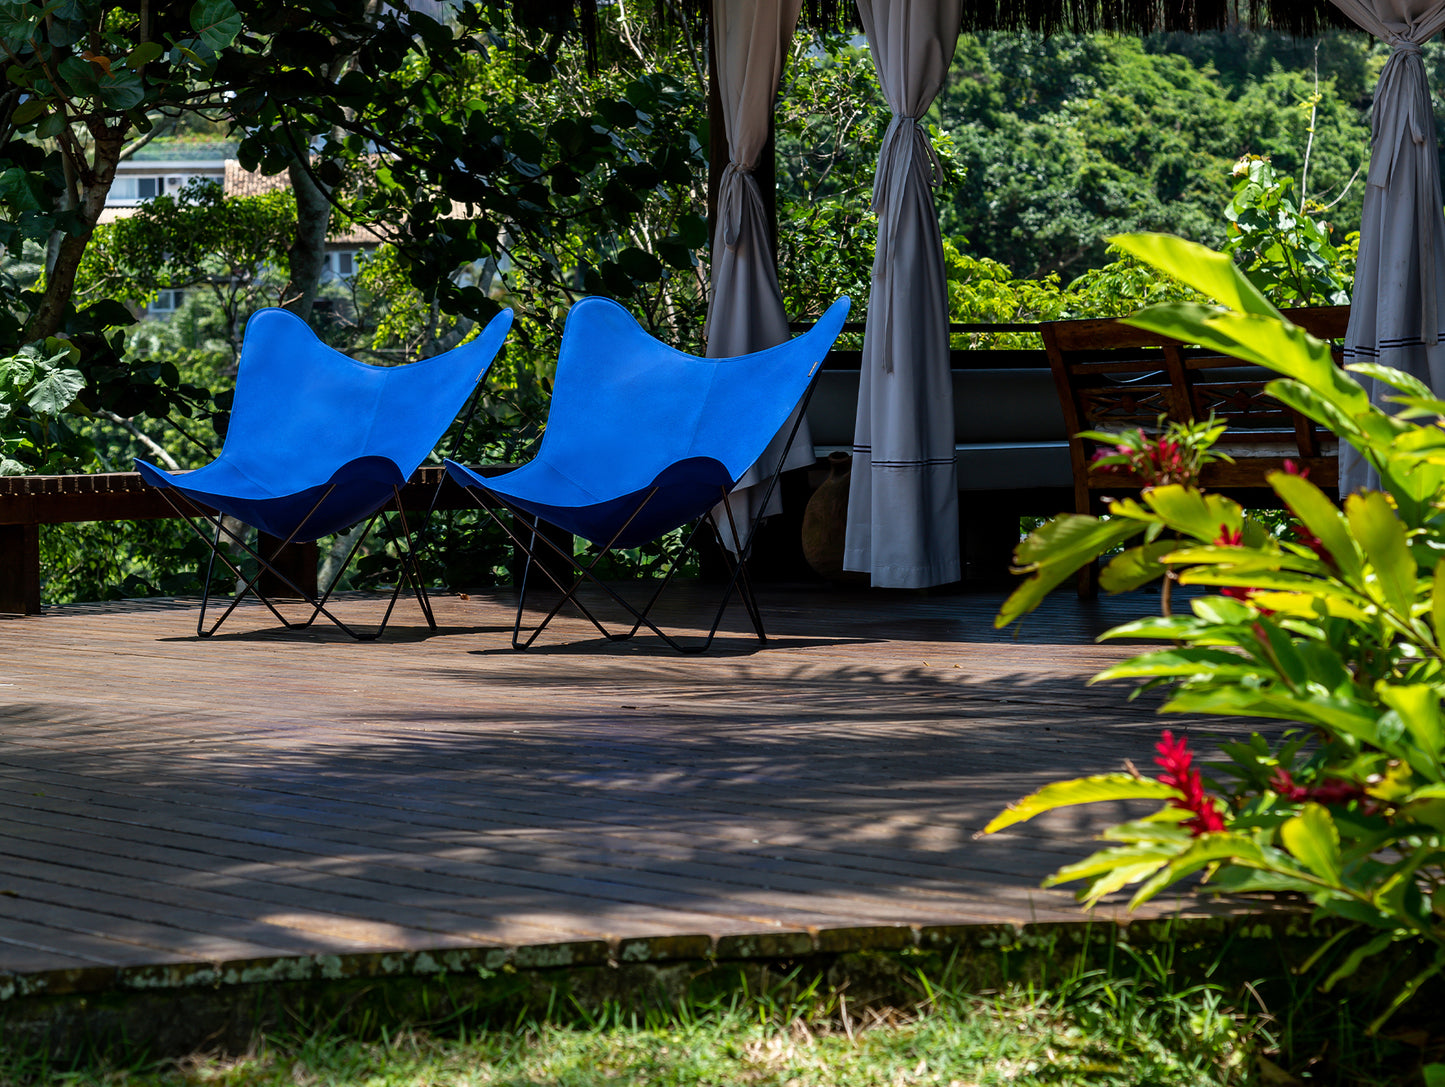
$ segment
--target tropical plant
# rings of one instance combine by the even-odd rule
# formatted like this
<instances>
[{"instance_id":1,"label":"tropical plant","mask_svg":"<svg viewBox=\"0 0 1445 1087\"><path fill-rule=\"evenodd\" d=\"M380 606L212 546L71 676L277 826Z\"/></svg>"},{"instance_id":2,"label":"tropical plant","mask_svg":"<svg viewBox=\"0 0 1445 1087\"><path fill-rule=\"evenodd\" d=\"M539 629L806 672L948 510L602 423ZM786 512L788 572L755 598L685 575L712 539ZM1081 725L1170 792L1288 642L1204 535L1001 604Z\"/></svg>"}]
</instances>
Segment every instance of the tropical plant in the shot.
<instances>
[{"instance_id":1,"label":"tropical plant","mask_svg":"<svg viewBox=\"0 0 1445 1087\"><path fill-rule=\"evenodd\" d=\"M154 197L129 216L97 226L77 271L76 293L81 299L114 298L148 304L160 290L198 288L213 296L225 317L234 358L239 350L243 317L265 302L279 304L287 277L287 253L296 225L296 200L289 191L280 190L259 195L226 197L219 183L197 178L175 193Z\"/></svg>"},{"instance_id":2,"label":"tropical plant","mask_svg":"<svg viewBox=\"0 0 1445 1087\"><path fill-rule=\"evenodd\" d=\"M1331 224L1311 213L1321 211L1295 194L1295 179L1277 173L1269 159L1247 154L1234 165L1234 195L1224 212L1230 226L1223 251L1237 257L1252 282L1274 301L1301 306L1348 304L1358 249L1358 232L1351 232L1339 246L1334 244Z\"/></svg>"},{"instance_id":3,"label":"tropical plant","mask_svg":"<svg viewBox=\"0 0 1445 1087\"><path fill-rule=\"evenodd\" d=\"M8 358L0 358L0 475L64 471L86 462L87 445L65 421L65 415L76 412L76 398L86 382L82 374L70 366L76 349L53 338L40 345L27 345Z\"/></svg>"},{"instance_id":4,"label":"tropical plant","mask_svg":"<svg viewBox=\"0 0 1445 1087\"><path fill-rule=\"evenodd\" d=\"M1161 810L1105 831L1108 847L1050 877L1051 884L1082 879L1087 902L1134 885L1133 906L1201 870L1217 892L1298 892L1343 925L1336 940L1357 929L1367 934L1325 982L1331 986L1390 945L1405 943L1424 950L1424 959L1374 1025L1445 968L1445 528L1445 404L1411 376L1373 363L1350 368L1400 391L1398 416L1375 406L1360 383L1333 363L1330 347L1289 324L1227 256L1167 235L1115 238L1118 245L1220 304L1170 303L1143 310L1127 323L1265 366L1282 375L1267 386L1270 395L1332 429L1378 471L1384 490L1352 493L1342 507L1301 474L1277 471L1268 480L1297 523L1291 537L1278 537L1233 501L1190 484L1164 483L1112 504L1104 518L1065 514L1039 530L1017 550L1020 569L1031 574L1002 608L996 624L1003 626L1035 607L1045 592L1107 549L1140 539L1107 565L1099 583L1110 590L1132 589L1172 571L1181 584L1213 590L1190 601L1190 613L1141 620L1113 629L1105 638L1161 640L1171 644L1109 667L1094 680L1130 678L1169 688L1165 712L1235 715L1298 722L1274 743L1259 735L1227 746L1218 781L1207 789L1184 742L1166 734L1157 751L1163 776L1154 780L1132 771L1049 785L995 817L986 830L996 831L1062 805L1125 799L1164 801Z\"/></svg>"}]
</instances>

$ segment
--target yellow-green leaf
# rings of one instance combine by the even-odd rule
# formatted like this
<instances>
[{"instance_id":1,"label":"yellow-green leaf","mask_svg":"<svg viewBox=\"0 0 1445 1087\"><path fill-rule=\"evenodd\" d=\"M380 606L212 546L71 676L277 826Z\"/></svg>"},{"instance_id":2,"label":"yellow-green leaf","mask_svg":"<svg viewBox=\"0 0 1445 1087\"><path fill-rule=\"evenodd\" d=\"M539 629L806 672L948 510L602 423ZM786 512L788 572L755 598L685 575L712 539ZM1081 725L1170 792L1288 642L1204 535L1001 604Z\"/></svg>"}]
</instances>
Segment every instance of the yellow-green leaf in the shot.
<instances>
[{"instance_id":1,"label":"yellow-green leaf","mask_svg":"<svg viewBox=\"0 0 1445 1087\"><path fill-rule=\"evenodd\" d=\"M1406 528L1398 517L1385 494L1377 491L1368 491L1350 495L1345 501L1345 513L1351 531L1360 544L1372 568L1379 598L1398 614L1408 617L1414 608L1417 566L1409 548Z\"/></svg>"},{"instance_id":2,"label":"yellow-green leaf","mask_svg":"<svg viewBox=\"0 0 1445 1087\"><path fill-rule=\"evenodd\" d=\"M1345 518L1336 507L1335 503L1316 486L1302 476L1276 471L1268 476L1268 480L1275 491L1309 531L1319 539L1334 560L1345 580L1358 588L1362 572L1362 558L1359 547L1351 535Z\"/></svg>"},{"instance_id":3,"label":"yellow-green leaf","mask_svg":"<svg viewBox=\"0 0 1445 1087\"><path fill-rule=\"evenodd\" d=\"M1057 808L1095 802L1137 799L1151 799L1166 800L1178 795L1176 790L1157 781L1124 774L1094 776L1053 783L1010 805L984 828L983 834L992 833Z\"/></svg>"},{"instance_id":4,"label":"yellow-green leaf","mask_svg":"<svg viewBox=\"0 0 1445 1087\"><path fill-rule=\"evenodd\" d=\"M1171 234L1153 233L1138 233L1111 237L1109 242L1145 262L1168 273L1196 290L1226 306L1248 313L1278 317L1280 312L1240 271L1231 257Z\"/></svg>"},{"instance_id":5,"label":"yellow-green leaf","mask_svg":"<svg viewBox=\"0 0 1445 1087\"><path fill-rule=\"evenodd\" d=\"M1303 867L1329 884L1338 886L1341 878L1340 840L1338 830L1328 810L1319 803L1306 803L1300 814L1285 822L1280 829L1280 838L1286 848Z\"/></svg>"}]
</instances>

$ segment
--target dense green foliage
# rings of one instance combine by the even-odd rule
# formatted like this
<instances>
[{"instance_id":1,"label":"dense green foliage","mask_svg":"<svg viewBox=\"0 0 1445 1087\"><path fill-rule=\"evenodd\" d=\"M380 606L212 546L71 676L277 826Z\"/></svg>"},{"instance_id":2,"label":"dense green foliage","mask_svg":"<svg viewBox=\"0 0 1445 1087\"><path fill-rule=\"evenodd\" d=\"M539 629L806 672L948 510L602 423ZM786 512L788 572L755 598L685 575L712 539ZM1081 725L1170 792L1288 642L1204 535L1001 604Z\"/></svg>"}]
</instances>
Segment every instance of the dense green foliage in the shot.
<instances>
[{"instance_id":1,"label":"dense green foliage","mask_svg":"<svg viewBox=\"0 0 1445 1087\"><path fill-rule=\"evenodd\" d=\"M1368 155L1369 129L1363 112L1379 61L1368 38L1333 34L1321 40L1318 90L1311 55L1289 44L1252 35L1207 35L1197 39L1130 39L991 35L962 41L934 117L951 136L961 176L953 197L940 200L944 235L966 239L966 251L1006 263L1017 275L1033 277L1054 270L1071 277L1104 262L1104 237L1122 231L1168 229L1217 248L1226 239L1219 209L1234 162L1245 153L1270 156L1278 173L1295 177L1306 197L1323 205L1341 199L1331 215L1350 230L1358 222L1362 184L1348 185ZM1256 54L1255 72L1224 78L1220 70L1251 50Z\"/></svg>"}]
</instances>

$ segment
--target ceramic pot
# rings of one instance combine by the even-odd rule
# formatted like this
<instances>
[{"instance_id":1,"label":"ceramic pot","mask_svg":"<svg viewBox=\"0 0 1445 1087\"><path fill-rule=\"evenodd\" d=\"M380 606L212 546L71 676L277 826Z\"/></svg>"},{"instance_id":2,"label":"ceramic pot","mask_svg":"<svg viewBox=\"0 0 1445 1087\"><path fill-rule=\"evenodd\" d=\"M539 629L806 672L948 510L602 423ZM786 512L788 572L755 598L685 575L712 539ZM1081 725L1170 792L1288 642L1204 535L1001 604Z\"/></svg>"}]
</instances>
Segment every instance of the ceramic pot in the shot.
<instances>
[{"instance_id":1,"label":"ceramic pot","mask_svg":"<svg viewBox=\"0 0 1445 1087\"><path fill-rule=\"evenodd\" d=\"M851 466L851 457L847 452L836 451L828 455L829 474L812 495L805 508L801 530L802 548L806 561L821 577L837 581L851 581L863 576L843 571L843 563Z\"/></svg>"}]
</instances>

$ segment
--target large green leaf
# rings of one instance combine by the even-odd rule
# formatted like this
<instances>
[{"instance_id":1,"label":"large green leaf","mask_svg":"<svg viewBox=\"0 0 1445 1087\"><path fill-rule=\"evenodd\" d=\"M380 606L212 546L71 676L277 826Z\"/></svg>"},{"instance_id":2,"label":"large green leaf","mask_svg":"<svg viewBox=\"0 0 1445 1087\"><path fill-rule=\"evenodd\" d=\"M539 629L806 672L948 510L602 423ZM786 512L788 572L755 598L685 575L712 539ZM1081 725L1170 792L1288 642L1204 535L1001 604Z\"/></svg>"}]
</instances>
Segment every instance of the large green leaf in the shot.
<instances>
[{"instance_id":1,"label":"large green leaf","mask_svg":"<svg viewBox=\"0 0 1445 1087\"><path fill-rule=\"evenodd\" d=\"M1328 810L1320 804L1311 802L1305 804L1300 814L1284 823L1279 830L1281 841L1298 862L1314 875L1334 886L1341 883L1341 861L1339 832Z\"/></svg>"},{"instance_id":2,"label":"large green leaf","mask_svg":"<svg viewBox=\"0 0 1445 1087\"><path fill-rule=\"evenodd\" d=\"M1352 443L1365 442L1379 425L1369 411L1364 416L1345 412L1328 399L1318 394L1306 384L1292 378L1278 378L1265 385L1265 392L1287 406L1316 421L1344 440ZM1400 428L1405 424L1391 420L1383 426ZM1389 418L1380 413L1380 419L1384 420Z\"/></svg>"},{"instance_id":3,"label":"large green leaf","mask_svg":"<svg viewBox=\"0 0 1445 1087\"><path fill-rule=\"evenodd\" d=\"M1089 904L1125 886L1148 878L1166 864L1178 847L1164 848L1121 847L1102 850L1081 862L1063 867L1045 879L1042 886L1051 887L1079 880L1088 880L1090 884L1079 893Z\"/></svg>"},{"instance_id":4,"label":"large green leaf","mask_svg":"<svg viewBox=\"0 0 1445 1087\"><path fill-rule=\"evenodd\" d=\"M1178 796L1177 791L1155 780L1123 774L1110 774L1053 783L1010 805L984 828L983 834L992 833L1057 808L1095 802L1137 799L1152 799L1165 800Z\"/></svg>"},{"instance_id":5,"label":"large green leaf","mask_svg":"<svg viewBox=\"0 0 1445 1087\"><path fill-rule=\"evenodd\" d=\"M1415 376L1400 370L1376 363L1353 363L1346 368L1351 372L1363 374L1402 392L1409 396L1433 401L1434 393L1429 386Z\"/></svg>"},{"instance_id":6,"label":"large green leaf","mask_svg":"<svg viewBox=\"0 0 1445 1087\"><path fill-rule=\"evenodd\" d=\"M1122 321L1140 328L1251 361L1303 383L1347 416L1371 410L1368 394L1361 385L1334 364L1330 347L1288 322L1252 287L1229 258L1175 238L1172 245L1132 245L1129 238L1117 239L1124 248L1232 308L1230 312L1190 303L1170 303L1148 307Z\"/></svg>"},{"instance_id":7,"label":"large green leaf","mask_svg":"<svg viewBox=\"0 0 1445 1087\"><path fill-rule=\"evenodd\" d=\"M191 25L207 49L212 53L217 53L229 46L243 28L243 20L232 0L199 0L192 7L190 15Z\"/></svg>"},{"instance_id":8,"label":"large green leaf","mask_svg":"<svg viewBox=\"0 0 1445 1087\"><path fill-rule=\"evenodd\" d=\"M1217 546L1200 546L1180 548L1163 556L1170 566L1209 565L1229 574L1287 570L1309 575L1324 576L1329 574L1329 569L1323 562L1312 555L1300 555L1288 550L1221 545Z\"/></svg>"},{"instance_id":9,"label":"large green leaf","mask_svg":"<svg viewBox=\"0 0 1445 1087\"><path fill-rule=\"evenodd\" d=\"M1264 672L1259 663L1237 652L1204 647L1184 647L1143 654L1111 666L1090 679L1090 683L1126 678L1198 677L1219 680L1227 679L1239 680L1259 677Z\"/></svg>"},{"instance_id":10,"label":"large green leaf","mask_svg":"<svg viewBox=\"0 0 1445 1087\"><path fill-rule=\"evenodd\" d=\"M1250 838L1231 832L1205 834L1195 839L1189 849L1181 853L1143 886L1139 890L1129 904L1131 911L1152 898L1169 885L1204 868L1225 863L1239 864L1247 867L1280 870L1280 860L1286 860L1274 850L1266 849Z\"/></svg>"},{"instance_id":11,"label":"large green leaf","mask_svg":"<svg viewBox=\"0 0 1445 1087\"><path fill-rule=\"evenodd\" d=\"M1433 685L1417 684L1406 685L1379 683L1376 687L1376 692L1381 701L1397 713L1416 751L1408 754L1410 764L1429 780L1440 783L1445 776L1442 772L1441 755L1445 745L1445 722L1442 718L1440 702L1441 690Z\"/></svg>"},{"instance_id":12,"label":"large green leaf","mask_svg":"<svg viewBox=\"0 0 1445 1087\"><path fill-rule=\"evenodd\" d=\"M104 76L98 81L98 94L101 100L106 106L116 110L128 110L140 105L145 99L145 88L139 74L125 69L118 69Z\"/></svg>"},{"instance_id":13,"label":"large green leaf","mask_svg":"<svg viewBox=\"0 0 1445 1087\"><path fill-rule=\"evenodd\" d=\"M1000 628L1034 609L1050 591L1099 555L1126 541L1145 529L1146 525L1130 518L1113 518L1106 520L1079 514L1064 514L1038 529L1019 545L1016 555L1022 571L1032 571L1032 576L1021 583L1007 599L995 619L995 626Z\"/></svg>"},{"instance_id":14,"label":"large green leaf","mask_svg":"<svg viewBox=\"0 0 1445 1087\"><path fill-rule=\"evenodd\" d=\"M1284 571L1259 570L1253 572L1228 568L1215 568L1195 566L1180 574L1180 583L1186 585L1206 585L1254 588L1307 594L1319 597L1339 599L1361 610L1370 609L1374 603L1370 598L1337 581Z\"/></svg>"},{"instance_id":15,"label":"large green leaf","mask_svg":"<svg viewBox=\"0 0 1445 1087\"><path fill-rule=\"evenodd\" d=\"M1278 686L1258 689L1235 685L1182 689L1176 692L1162 708L1169 712L1212 714L1274 718L1316 724L1336 734L1371 743L1375 742L1377 731L1377 717L1372 707L1336 694L1328 696L1313 692L1306 696L1297 696Z\"/></svg>"},{"instance_id":16,"label":"large green leaf","mask_svg":"<svg viewBox=\"0 0 1445 1087\"><path fill-rule=\"evenodd\" d=\"M1346 520L1334 503L1323 491L1304 477L1283 472L1269 473L1268 481L1290 510L1314 536L1318 538L1333 559L1343 578L1356 589L1361 588L1363 557Z\"/></svg>"},{"instance_id":17,"label":"large green leaf","mask_svg":"<svg viewBox=\"0 0 1445 1087\"><path fill-rule=\"evenodd\" d=\"M1243 512L1238 503L1224 496L1178 485L1170 485L1150 489L1145 494L1145 501L1165 522L1169 527L1207 544L1216 543L1224 530L1237 531L1243 527Z\"/></svg>"},{"instance_id":18,"label":"large green leaf","mask_svg":"<svg viewBox=\"0 0 1445 1087\"><path fill-rule=\"evenodd\" d=\"M1099 640L1138 639L1176 641L1191 639L1206 628L1194 616L1176 615L1171 617L1148 617L1115 627L1099 636Z\"/></svg>"},{"instance_id":19,"label":"large green leaf","mask_svg":"<svg viewBox=\"0 0 1445 1087\"><path fill-rule=\"evenodd\" d=\"M1268 610L1283 618L1316 620L1326 617L1344 619L1359 626L1368 627L1376 624L1377 617L1372 608L1362 608L1341 597L1305 592L1263 589L1256 591L1249 599L1262 610Z\"/></svg>"},{"instance_id":20,"label":"large green leaf","mask_svg":"<svg viewBox=\"0 0 1445 1087\"><path fill-rule=\"evenodd\" d=\"M1222 596L1195 598L1190 604L1191 610L1201 623L1216 626L1248 625L1253 623L1256 617L1252 609L1241 601Z\"/></svg>"},{"instance_id":21,"label":"large green leaf","mask_svg":"<svg viewBox=\"0 0 1445 1087\"><path fill-rule=\"evenodd\" d=\"M1377 490L1349 495L1345 503L1345 514L1351 531L1372 567L1379 598L1398 615L1409 617L1415 604L1417 565L1409 549L1407 532L1386 496Z\"/></svg>"},{"instance_id":22,"label":"large green leaf","mask_svg":"<svg viewBox=\"0 0 1445 1087\"><path fill-rule=\"evenodd\" d=\"M1111 244L1175 278L1226 306L1248 313L1278 317L1280 312L1240 271L1231 257L1173 235L1157 233L1139 233L1108 238Z\"/></svg>"},{"instance_id":23,"label":"large green leaf","mask_svg":"<svg viewBox=\"0 0 1445 1087\"><path fill-rule=\"evenodd\" d=\"M1115 557L1100 573L1099 584L1106 592L1115 593L1130 591L1158 579L1167 569L1159 559L1177 546L1175 541L1157 540L1150 543L1130 549Z\"/></svg>"},{"instance_id":24,"label":"large green leaf","mask_svg":"<svg viewBox=\"0 0 1445 1087\"><path fill-rule=\"evenodd\" d=\"M32 409L46 415L59 415L71 405L86 382L84 376L78 371L70 369L57 369L49 372L31 388L26 401Z\"/></svg>"}]
</instances>

